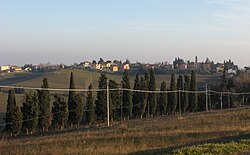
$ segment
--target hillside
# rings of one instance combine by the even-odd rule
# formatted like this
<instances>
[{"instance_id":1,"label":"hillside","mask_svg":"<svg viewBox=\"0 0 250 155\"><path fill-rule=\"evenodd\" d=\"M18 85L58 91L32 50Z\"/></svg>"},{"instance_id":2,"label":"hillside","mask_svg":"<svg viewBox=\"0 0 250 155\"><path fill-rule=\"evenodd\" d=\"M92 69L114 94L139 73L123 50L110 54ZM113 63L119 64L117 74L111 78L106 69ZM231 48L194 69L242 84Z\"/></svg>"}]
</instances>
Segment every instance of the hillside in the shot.
<instances>
[{"instance_id":1,"label":"hillside","mask_svg":"<svg viewBox=\"0 0 250 155\"><path fill-rule=\"evenodd\" d=\"M84 126L78 129L55 131L51 131L46 133L23 136L12 139L8 139L2 138L0 141L1 154L168 154L177 149L186 146L199 146L199 144L205 144L205 146L209 146L215 143L216 149L224 149L232 145L237 146L243 142L242 149L235 149L233 153L240 153L250 151L250 107L242 107L244 108L231 109L197 113L193 113L181 115L175 115L127 121L121 124L118 122L112 123L112 127L108 128L103 125L90 127ZM211 147L209 152L213 152L213 147ZM180 150L185 152L185 149Z\"/></svg>"},{"instance_id":2,"label":"hillside","mask_svg":"<svg viewBox=\"0 0 250 155\"><path fill-rule=\"evenodd\" d=\"M98 79L100 75L101 74L97 72L93 72L85 70L71 70L65 69L63 70L59 70L54 72L44 73L17 73L4 75L0 76L0 85L20 86L27 87L41 87L43 78L46 77L48 78L50 88L67 88L69 87L69 83L70 73L73 72L74 74L76 88L88 88L89 84L91 83L93 84L93 88L98 88ZM0 113L5 112L6 108L7 95L7 90L5 89L0 89L5 92L0 92ZM167 83L169 87L170 79L170 75L156 75L156 81L157 87L159 90L160 84L164 79ZM214 76L202 75L197 75L197 82L203 82L211 80L215 77ZM122 75L118 75L108 74L109 79L116 80L119 84L122 79ZM17 94L16 97L17 103L20 107L24 98L24 94ZM135 76L131 76L131 87L133 87L134 80ZM0 115L0 122L2 120ZM63 94L67 95L67 92ZM56 93L60 93L58 92L53 92ZM53 94L50 96L53 97Z\"/></svg>"},{"instance_id":3,"label":"hillside","mask_svg":"<svg viewBox=\"0 0 250 155\"><path fill-rule=\"evenodd\" d=\"M54 72L42 73L13 73L5 75L1 75L0 78L0 85L13 85L17 86L36 87L40 87L43 79L45 77L47 77L51 88L67 88L69 87L69 83L70 73L73 72L74 74L76 87L79 88L87 88L90 82L91 83L92 83L94 88L98 88L98 79L101 73L84 70L76 70L62 69L64 70L59 70ZM164 80L168 83L170 82L170 75L156 75L157 87L160 87L160 83ZM197 75L197 82L203 82L208 81L214 78L214 76L210 75ZM122 75L116 74L107 74L107 76L111 79L116 81L120 83ZM135 76L133 76L135 75L131 76L131 86L132 86Z\"/></svg>"}]
</instances>

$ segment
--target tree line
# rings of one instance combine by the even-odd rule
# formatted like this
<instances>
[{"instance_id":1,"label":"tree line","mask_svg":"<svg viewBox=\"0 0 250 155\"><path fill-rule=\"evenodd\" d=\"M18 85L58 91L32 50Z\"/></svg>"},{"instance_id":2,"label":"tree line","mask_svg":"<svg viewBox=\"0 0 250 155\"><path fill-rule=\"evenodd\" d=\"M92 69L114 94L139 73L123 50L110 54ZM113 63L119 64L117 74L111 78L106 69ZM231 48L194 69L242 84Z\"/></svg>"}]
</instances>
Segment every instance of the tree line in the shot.
<instances>
[{"instance_id":1,"label":"tree line","mask_svg":"<svg viewBox=\"0 0 250 155\"><path fill-rule=\"evenodd\" d=\"M70 90L68 94L68 101L61 95L54 95L53 103L51 107L50 102L50 96L48 79L44 77L41 89L34 92L29 92L25 94L25 99L21 108L16 105L15 90L10 88L7 103L7 110L5 119L6 125L6 131L12 135L17 135L22 132L29 134L41 131L47 131L50 129L60 129L79 126L82 121L84 115L88 124L91 125L97 122L105 122L107 118L107 91L106 89L108 84L110 90L109 93L109 108L111 121L141 118L148 116L154 117L152 116L175 114L176 112L183 113L197 111L198 105L198 97L196 93L190 93L187 91L197 91L197 87L195 71L192 71L191 75L179 75L177 79L173 71L171 78L170 85L168 88L166 81L162 81L160 87L161 93L156 93L156 81L154 69L149 70L142 76L136 75L133 87L132 87L128 70L125 70L120 84L113 80L108 80L106 74L102 73L99 78L98 83L99 91L95 95L92 84L89 85L86 99L85 108L84 107L83 100L79 92L73 91L75 89L74 76L72 72L70 78Z\"/></svg>"}]
</instances>

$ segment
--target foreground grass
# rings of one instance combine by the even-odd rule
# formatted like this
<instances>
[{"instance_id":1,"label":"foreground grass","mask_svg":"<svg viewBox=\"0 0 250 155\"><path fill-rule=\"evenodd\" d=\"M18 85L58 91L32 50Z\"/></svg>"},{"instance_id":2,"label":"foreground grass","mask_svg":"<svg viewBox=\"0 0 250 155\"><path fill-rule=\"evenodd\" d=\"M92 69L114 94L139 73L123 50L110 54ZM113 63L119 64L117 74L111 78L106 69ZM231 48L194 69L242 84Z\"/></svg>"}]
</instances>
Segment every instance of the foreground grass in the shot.
<instances>
[{"instance_id":1,"label":"foreground grass","mask_svg":"<svg viewBox=\"0 0 250 155\"><path fill-rule=\"evenodd\" d=\"M241 140L236 142L222 143L210 143L196 146L186 147L179 149L173 151L173 154L178 155L202 155L200 154L207 155L215 154L218 155L232 155L241 153L246 152L250 152L250 139L246 140Z\"/></svg>"},{"instance_id":2,"label":"foreground grass","mask_svg":"<svg viewBox=\"0 0 250 155\"><path fill-rule=\"evenodd\" d=\"M102 126L97 126L89 127L85 126L78 129L56 131L39 134L35 134L31 136L23 136L12 139L6 138L3 137L0 141L0 154L172 154L174 150L181 148L176 153L192 150L192 148L182 148L188 146L194 146L193 149L197 146L197 148L201 148L205 146L212 149L215 147L223 150L228 147L234 146L237 148L242 146L242 150L237 150L237 152L245 152L249 148L250 132L250 107L243 107L245 108L232 109L199 113L187 114L181 116L177 115L168 116L138 120L125 121L123 124L115 123L109 128ZM207 143L220 143L218 144L214 144L198 145ZM212 155L214 152L210 151Z\"/></svg>"}]
</instances>

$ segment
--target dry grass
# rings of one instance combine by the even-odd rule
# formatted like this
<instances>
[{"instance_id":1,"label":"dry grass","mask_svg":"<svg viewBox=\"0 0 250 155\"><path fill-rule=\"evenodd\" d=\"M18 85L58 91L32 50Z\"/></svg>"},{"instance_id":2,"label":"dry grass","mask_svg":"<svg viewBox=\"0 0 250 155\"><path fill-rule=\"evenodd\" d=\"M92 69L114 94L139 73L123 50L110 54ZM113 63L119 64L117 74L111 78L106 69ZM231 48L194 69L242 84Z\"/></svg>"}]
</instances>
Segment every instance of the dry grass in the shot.
<instances>
[{"instance_id":1,"label":"dry grass","mask_svg":"<svg viewBox=\"0 0 250 155\"><path fill-rule=\"evenodd\" d=\"M231 109L220 111L215 111L199 113L187 114L181 116L177 115L168 116L138 120L133 120L122 123L124 124L114 123L111 128L101 127L93 127L89 128L85 126L79 129L38 134L31 136L24 136L13 139L2 139L0 142L0 154L166 154L171 152L172 150L180 147L211 142L228 142L243 139L250 139L250 107L244 107L246 108Z\"/></svg>"}]
</instances>

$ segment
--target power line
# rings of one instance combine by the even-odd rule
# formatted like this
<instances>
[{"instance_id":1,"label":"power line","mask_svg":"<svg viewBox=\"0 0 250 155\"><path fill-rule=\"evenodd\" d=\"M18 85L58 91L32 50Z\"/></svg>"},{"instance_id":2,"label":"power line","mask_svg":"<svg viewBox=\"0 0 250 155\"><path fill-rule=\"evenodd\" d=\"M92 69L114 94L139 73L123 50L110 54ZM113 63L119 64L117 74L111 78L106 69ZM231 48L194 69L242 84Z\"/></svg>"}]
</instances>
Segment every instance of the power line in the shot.
<instances>
[{"instance_id":1,"label":"power line","mask_svg":"<svg viewBox=\"0 0 250 155\"><path fill-rule=\"evenodd\" d=\"M91 92L107 91L107 89L76 89L58 88L42 88L32 87L28 87L12 86L0 85L0 88L16 89L33 90L37 90L52 91L56 91L67 92L71 91L80 92L86 92L93 91ZM206 93L206 90L198 90L194 91L182 90L174 90L176 91L168 90L165 91L157 90L152 91L148 90L138 90L134 89L120 88L115 88L113 89L109 89L109 91L129 91L136 92L153 93L176 93L180 92L187 93L195 93L197 94L202 93ZM227 91L220 91L208 90L208 92L215 93L219 93L217 94L223 93L221 94L226 94L230 93L232 95L249 95L250 93L250 92L241 92L239 93Z\"/></svg>"}]
</instances>

